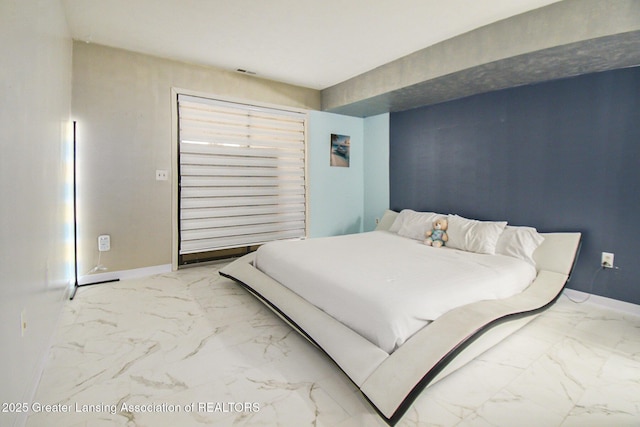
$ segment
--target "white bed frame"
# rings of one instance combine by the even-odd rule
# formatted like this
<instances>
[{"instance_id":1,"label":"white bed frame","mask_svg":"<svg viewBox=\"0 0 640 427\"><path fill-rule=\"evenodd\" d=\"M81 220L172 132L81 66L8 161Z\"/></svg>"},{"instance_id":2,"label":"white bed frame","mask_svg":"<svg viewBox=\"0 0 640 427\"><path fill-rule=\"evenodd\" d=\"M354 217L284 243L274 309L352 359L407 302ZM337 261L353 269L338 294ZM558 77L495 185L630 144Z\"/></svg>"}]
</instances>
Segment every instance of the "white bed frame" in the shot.
<instances>
[{"instance_id":1,"label":"white bed frame","mask_svg":"<svg viewBox=\"0 0 640 427\"><path fill-rule=\"evenodd\" d=\"M577 256L581 237L581 233L543 233L545 240L534 254L538 272L536 279L525 291L510 298L477 302L449 311L420 330L390 355L349 328L260 271L253 266L254 254L249 254L224 267L219 273L223 276L233 279L244 287L311 342L328 355L351 380L388 424L395 425L424 388L435 383L462 366L529 322L539 313L554 303L568 280ZM387 229L393 221L395 212L388 211L377 229Z\"/></svg>"}]
</instances>

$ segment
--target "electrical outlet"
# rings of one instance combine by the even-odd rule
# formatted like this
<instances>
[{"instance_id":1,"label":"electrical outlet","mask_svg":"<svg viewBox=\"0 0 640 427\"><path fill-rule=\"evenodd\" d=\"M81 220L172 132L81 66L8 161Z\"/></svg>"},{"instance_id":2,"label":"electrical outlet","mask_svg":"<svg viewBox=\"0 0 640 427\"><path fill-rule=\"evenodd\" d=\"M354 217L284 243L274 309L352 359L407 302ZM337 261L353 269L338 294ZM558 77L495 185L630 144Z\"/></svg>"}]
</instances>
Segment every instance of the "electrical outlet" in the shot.
<instances>
[{"instance_id":1,"label":"electrical outlet","mask_svg":"<svg viewBox=\"0 0 640 427\"><path fill-rule=\"evenodd\" d=\"M100 252L107 251L111 250L110 249L110 235L102 235L98 236L98 248Z\"/></svg>"},{"instance_id":2,"label":"electrical outlet","mask_svg":"<svg viewBox=\"0 0 640 427\"><path fill-rule=\"evenodd\" d=\"M168 171L166 170L156 170L156 180L159 181L167 181L168 179Z\"/></svg>"},{"instance_id":3,"label":"electrical outlet","mask_svg":"<svg viewBox=\"0 0 640 427\"><path fill-rule=\"evenodd\" d=\"M614 253L602 252L601 261L601 265L604 267L609 268L613 268L614 266Z\"/></svg>"}]
</instances>

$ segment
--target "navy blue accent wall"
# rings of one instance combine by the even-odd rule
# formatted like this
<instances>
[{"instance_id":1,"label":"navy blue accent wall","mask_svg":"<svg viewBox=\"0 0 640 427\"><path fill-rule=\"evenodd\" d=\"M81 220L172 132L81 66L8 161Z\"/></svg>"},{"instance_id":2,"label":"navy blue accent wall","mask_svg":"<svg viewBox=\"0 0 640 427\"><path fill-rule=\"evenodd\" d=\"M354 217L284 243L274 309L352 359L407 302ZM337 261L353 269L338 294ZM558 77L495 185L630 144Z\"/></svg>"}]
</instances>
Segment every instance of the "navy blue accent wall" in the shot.
<instances>
[{"instance_id":1,"label":"navy blue accent wall","mask_svg":"<svg viewBox=\"0 0 640 427\"><path fill-rule=\"evenodd\" d=\"M569 287L575 289L640 305L640 67L588 75L497 91L390 115L390 207L397 211L405 208L456 214L482 220L506 220L513 225L531 225L542 231L579 231L583 233L583 247ZM596 275L602 251L615 253L616 270L603 270Z\"/></svg>"}]
</instances>

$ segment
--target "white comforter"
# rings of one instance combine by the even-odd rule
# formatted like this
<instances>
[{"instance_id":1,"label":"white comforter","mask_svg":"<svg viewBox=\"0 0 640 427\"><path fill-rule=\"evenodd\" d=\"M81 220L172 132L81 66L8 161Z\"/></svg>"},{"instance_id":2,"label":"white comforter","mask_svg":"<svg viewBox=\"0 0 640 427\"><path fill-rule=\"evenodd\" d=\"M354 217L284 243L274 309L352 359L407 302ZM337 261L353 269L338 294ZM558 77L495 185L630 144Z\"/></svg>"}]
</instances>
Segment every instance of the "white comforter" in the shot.
<instances>
[{"instance_id":1,"label":"white comforter","mask_svg":"<svg viewBox=\"0 0 640 427\"><path fill-rule=\"evenodd\" d=\"M297 241L271 242L257 250L255 266L262 271L389 353L393 351L426 324L455 307L482 300L505 298L519 293L531 283L536 275L535 268L522 260L500 255L484 255L446 248L433 248L418 241L402 237L385 230L359 234Z\"/></svg>"}]
</instances>

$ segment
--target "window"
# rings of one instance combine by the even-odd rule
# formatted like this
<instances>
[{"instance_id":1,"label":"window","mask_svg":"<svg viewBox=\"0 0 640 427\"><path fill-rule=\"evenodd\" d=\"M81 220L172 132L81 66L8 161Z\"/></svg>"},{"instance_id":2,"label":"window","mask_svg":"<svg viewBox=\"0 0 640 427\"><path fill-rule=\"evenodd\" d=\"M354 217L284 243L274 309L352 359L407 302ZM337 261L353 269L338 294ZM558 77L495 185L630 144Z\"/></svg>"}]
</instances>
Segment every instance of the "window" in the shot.
<instances>
[{"instance_id":1,"label":"window","mask_svg":"<svg viewBox=\"0 0 640 427\"><path fill-rule=\"evenodd\" d=\"M253 106L184 95L178 95L179 169L179 256L205 252L258 245L269 241L304 237L306 233L305 162L305 141L306 113Z\"/></svg>"}]
</instances>

